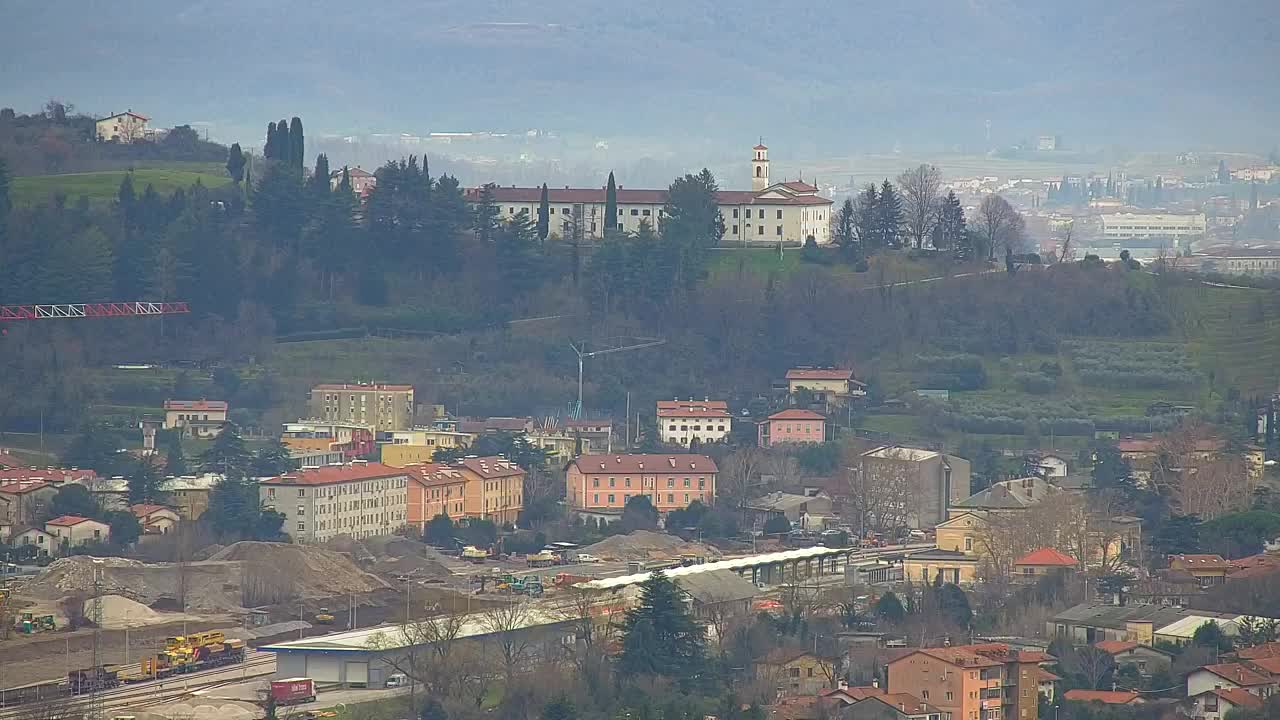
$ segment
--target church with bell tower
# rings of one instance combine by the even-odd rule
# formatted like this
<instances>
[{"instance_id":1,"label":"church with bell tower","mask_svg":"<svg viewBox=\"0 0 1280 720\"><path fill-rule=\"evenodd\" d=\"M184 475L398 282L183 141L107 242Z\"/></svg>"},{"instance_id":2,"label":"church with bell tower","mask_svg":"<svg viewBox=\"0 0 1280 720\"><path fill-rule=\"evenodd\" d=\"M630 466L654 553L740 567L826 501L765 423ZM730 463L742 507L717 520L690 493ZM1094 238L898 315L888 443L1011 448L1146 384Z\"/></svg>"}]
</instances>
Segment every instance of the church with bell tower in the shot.
<instances>
[{"instance_id":1,"label":"church with bell tower","mask_svg":"<svg viewBox=\"0 0 1280 720\"><path fill-rule=\"evenodd\" d=\"M752 163L752 190L758 192L763 191L769 187L769 172L768 149L762 142L753 147L754 157Z\"/></svg>"}]
</instances>

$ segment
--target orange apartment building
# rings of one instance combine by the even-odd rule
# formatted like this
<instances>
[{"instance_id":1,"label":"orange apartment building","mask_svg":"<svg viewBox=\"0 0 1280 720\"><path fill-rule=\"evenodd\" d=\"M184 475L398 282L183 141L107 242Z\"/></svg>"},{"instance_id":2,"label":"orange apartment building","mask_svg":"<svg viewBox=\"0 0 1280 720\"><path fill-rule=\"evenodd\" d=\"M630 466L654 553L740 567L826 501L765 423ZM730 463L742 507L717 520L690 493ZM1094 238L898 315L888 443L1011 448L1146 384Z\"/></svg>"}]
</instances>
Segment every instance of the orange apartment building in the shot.
<instances>
[{"instance_id":1,"label":"orange apartment building","mask_svg":"<svg viewBox=\"0 0 1280 720\"><path fill-rule=\"evenodd\" d=\"M450 466L461 474L465 482L464 489L463 511L465 516L488 519L498 524L515 523L522 508L523 488L526 472L516 464L502 457L492 456L476 458L465 458Z\"/></svg>"},{"instance_id":2,"label":"orange apartment building","mask_svg":"<svg viewBox=\"0 0 1280 720\"><path fill-rule=\"evenodd\" d=\"M707 456L691 454L660 455L656 454L603 454L579 456L566 467L567 500L571 508L580 512L621 513L628 500L635 495L647 495L660 513L687 507L694 499L710 506L714 502L718 469L714 461Z\"/></svg>"},{"instance_id":3,"label":"orange apartment building","mask_svg":"<svg viewBox=\"0 0 1280 720\"><path fill-rule=\"evenodd\" d=\"M1039 664L1054 659L1045 653L1015 650L1000 643L938 648L921 648L890 662L888 666L888 688L890 692L910 694L940 709L946 720L1038 720L1038 700Z\"/></svg>"},{"instance_id":4,"label":"orange apartment building","mask_svg":"<svg viewBox=\"0 0 1280 720\"><path fill-rule=\"evenodd\" d=\"M465 517L465 489L467 481L458 468L441 463L419 463L404 466L403 470L407 473L410 481L407 487L406 508L407 524L415 528L420 532L424 530L427 522L442 513L455 521Z\"/></svg>"}]
</instances>

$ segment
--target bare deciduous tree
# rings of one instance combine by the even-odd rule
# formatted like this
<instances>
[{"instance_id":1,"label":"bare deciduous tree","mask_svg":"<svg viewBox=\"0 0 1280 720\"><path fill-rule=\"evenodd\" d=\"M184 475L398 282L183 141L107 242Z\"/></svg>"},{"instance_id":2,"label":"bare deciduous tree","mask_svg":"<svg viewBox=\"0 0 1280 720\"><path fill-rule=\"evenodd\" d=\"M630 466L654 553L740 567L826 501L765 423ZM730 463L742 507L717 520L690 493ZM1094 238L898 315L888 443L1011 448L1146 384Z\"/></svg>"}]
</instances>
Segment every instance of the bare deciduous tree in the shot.
<instances>
[{"instance_id":1,"label":"bare deciduous tree","mask_svg":"<svg viewBox=\"0 0 1280 720\"><path fill-rule=\"evenodd\" d=\"M1073 234L1074 220L1065 229L1061 245L1060 254L1058 261L1063 264L1074 258L1073 251L1071 247L1073 238Z\"/></svg>"},{"instance_id":2,"label":"bare deciduous tree","mask_svg":"<svg viewBox=\"0 0 1280 720\"><path fill-rule=\"evenodd\" d=\"M1000 195L991 194L985 197L979 206L974 225L985 246L989 260L994 260L997 249L1009 248L1018 253L1024 240L1025 228L1025 221L1020 213Z\"/></svg>"},{"instance_id":3,"label":"bare deciduous tree","mask_svg":"<svg viewBox=\"0 0 1280 720\"><path fill-rule=\"evenodd\" d=\"M514 682L517 671L528 657L530 649L527 630L532 621L532 605L526 602L513 602L492 607L481 614L480 621L485 631L490 637L489 641L498 651L502 665L504 678L509 687Z\"/></svg>"},{"instance_id":4,"label":"bare deciduous tree","mask_svg":"<svg viewBox=\"0 0 1280 720\"><path fill-rule=\"evenodd\" d=\"M926 238L930 236L938 220L938 210L941 193L941 183L939 171L935 166L922 164L902 173L896 180L903 203L904 224L908 235L915 248L921 248Z\"/></svg>"},{"instance_id":5,"label":"bare deciduous tree","mask_svg":"<svg viewBox=\"0 0 1280 720\"><path fill-rule=\"evenodd\" d=\"M735 451L728 456L721 465L721 470L716 488L719 502L737 510L742 509L753 495L760 481L760 474L766 463L767 455L762 450L752 447L747 447Z\"/></svg>"},{"instance_id":6,"label":"bare deciduous tree","mask_svg":"<svg viewBox=\"0 0 1280 720\"><path fill-rule=\"evenodd\" d=\"M399 650L393 653L386 653L387 662L398 672L404 674L416 686L420 686L429 694L451 698L459 689L456 683L458 676L451 669L455 662L454 654L468 616L457 614L438 616L402 625L394 629L375 634L369 641L370 648L385 650Z\"/></svg>"},{"instance_id":7,"label":"bare deciduous tree","mask_svg":"<svg viewBox=\"0 0 1280 720\"><path fill-rule=\"evenodd\" d=\"M849 509L857 520L857 529L864 537L868 531L897 528L908 524L909 517L915 505L916 489L913 468L906 455L906 450L901 448L903 455L900 461L892 455L901 449L888 448L882 453L883 457L872 460L860 456L848 459L853 463L845 470L848 489L847 502Z\"/></svg>"}]
</instances>

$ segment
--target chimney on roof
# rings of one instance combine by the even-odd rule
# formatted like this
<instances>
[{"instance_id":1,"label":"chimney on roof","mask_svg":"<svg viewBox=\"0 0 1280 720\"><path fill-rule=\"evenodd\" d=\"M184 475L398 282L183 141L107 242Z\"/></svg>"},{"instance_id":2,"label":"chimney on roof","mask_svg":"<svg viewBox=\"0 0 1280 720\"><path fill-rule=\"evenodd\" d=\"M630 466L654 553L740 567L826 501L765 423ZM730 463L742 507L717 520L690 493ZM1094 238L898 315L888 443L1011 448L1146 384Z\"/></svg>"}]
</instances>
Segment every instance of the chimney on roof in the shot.
<instances>
[{"instance_id":1,"label":"chimney on roof","mask_svg":"<svg viewBox=\"0 0 1280 720\"><path fill-rule=\"evenodd\" d=\"M668 460L671 467L674 468L676 467L676 462L674 457L670 457Z\"/></svg>"}]
</instances>

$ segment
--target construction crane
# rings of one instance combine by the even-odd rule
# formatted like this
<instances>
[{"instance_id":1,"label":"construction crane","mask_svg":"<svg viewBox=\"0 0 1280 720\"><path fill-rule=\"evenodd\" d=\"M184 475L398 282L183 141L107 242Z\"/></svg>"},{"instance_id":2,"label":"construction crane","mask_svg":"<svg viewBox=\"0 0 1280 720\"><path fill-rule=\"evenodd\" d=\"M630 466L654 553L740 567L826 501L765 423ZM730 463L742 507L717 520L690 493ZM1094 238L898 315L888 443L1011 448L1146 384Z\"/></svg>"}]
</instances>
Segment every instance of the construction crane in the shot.
<instances>
[{"instance_id":1,"label":"construction crane","mask_svg":"<svg viewBox=\"0 0 1280 720\"><path fill-rule=\"evenodd\" d=\"M115 302L58 304L0 305L0 321L32 320L70 318L146 316L189 313L190 309L187 302L160 302L135 301L131 302Z\"/></svg>"},{"instance_id":2,"label":"construction crane","mask_svg":"<svg viewBox=\"0 0 1280 720\"><path fill-rule=\"evenodd\" d=\"M665 343L666 339L633 337L617 339L635 341L630 344L610 343L609 346L595 351L586 351L587 345L584 341L581 345L571 343L571 347L578 356L578 394L576 412L572 413L574 417L580 417L583 406L583 394L584 360L591 357L608 354L657 346Z\"/></svg>"}]
</instances>

